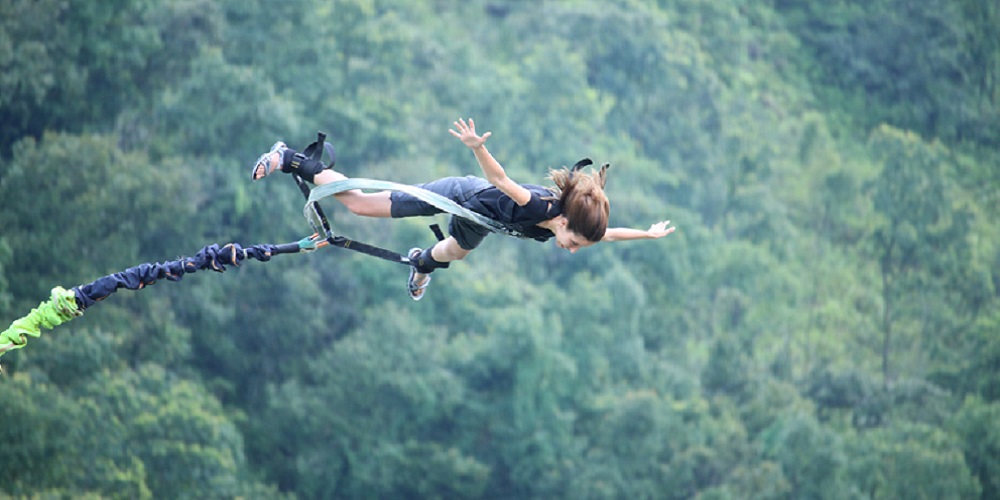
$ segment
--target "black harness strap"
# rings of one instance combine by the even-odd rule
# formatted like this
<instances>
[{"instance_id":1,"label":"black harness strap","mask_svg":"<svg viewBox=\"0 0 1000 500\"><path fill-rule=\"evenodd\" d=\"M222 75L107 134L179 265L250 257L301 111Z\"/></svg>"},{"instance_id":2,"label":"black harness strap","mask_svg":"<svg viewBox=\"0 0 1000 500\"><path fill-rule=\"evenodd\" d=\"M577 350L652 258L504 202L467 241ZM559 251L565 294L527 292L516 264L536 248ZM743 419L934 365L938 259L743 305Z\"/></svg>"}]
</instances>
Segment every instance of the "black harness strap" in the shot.
<instances>
[{"instance_id":1,"label":"black harness strap","mask_svg":"<svg viewBox=\"0 0 1000 500\"><path fill-rule=\"evenodd\" d=\"M372 245L352 240L348 238L334 234L328 219L318 201L308 202L321 223L327 243L333 246L355 251L389 261L407 265L414 265L409 258L397 252ZM330 156L331 160L329 166L333 166L335 162L335 152L332 146L325 142L326 135L322 132L318 132L316 141L308 146L303 153L309 160L321 162L324 151ZM310 188L298 173L293 172L292 176L303 195L308 201L310 197ZM434 224L431 228L438 240L443 240L444 236L438 226Z\"/></svg>"},{"instance_id":2,"label":"black harness strap","mask_svg":"<svg viewBox=\"0 0 1000 500\"><path fill-rule=\"evenodd\" d=\"M438 241L442 241L446 238L445 237L438 224L431 224L429 227L434 234Z\"/></svg>"}]
</instances>

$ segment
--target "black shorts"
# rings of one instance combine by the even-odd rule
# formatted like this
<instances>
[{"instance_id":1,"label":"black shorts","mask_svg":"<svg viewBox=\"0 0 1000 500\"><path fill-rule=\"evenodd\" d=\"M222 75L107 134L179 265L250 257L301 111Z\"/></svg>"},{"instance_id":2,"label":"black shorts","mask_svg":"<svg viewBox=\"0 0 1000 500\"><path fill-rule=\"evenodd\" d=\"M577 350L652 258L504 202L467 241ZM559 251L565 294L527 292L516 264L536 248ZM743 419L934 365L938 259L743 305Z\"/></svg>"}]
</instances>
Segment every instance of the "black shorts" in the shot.
<instances>
[{"instance_id":1,"label":"black shorts","mask_svg":"<svg viewBox=\"0 0 1000 500\"><path fill-rule=\"evenodd\" d=\"M422 184L416 186L443 196L463 206L478 193L492 186L484 179L472 176L464 177L448 177ZM392 218L399 218L419 216L430 216L443 213L443 211L426 202L406 193L394 191L390 195L391 204L390 211ZM476 248L491 231L487 228L461 217L451 216L448 228L450 235L454 237L461 248L468 250Z\"/></svg>"}]
</instances>

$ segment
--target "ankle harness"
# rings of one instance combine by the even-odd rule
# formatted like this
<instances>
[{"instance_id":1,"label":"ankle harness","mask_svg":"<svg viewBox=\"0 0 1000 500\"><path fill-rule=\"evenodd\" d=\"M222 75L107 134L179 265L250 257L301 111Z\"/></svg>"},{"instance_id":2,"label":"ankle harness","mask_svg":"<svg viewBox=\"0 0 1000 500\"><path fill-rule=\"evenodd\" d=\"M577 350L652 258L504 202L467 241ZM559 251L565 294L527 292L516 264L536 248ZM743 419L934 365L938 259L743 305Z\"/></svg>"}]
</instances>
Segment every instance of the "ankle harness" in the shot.
<instances>
[{"instance_id":1,"label":"ankle harness","mask_svg":"<svg viewBox=\"0 0 1000 500\"><path fill-rule=\"evenodd\" d=\"M435 270L435 269L448 268L451 262L442 263L432 258L432 251L436 244L435 244L422 251L419 257L411 265L419 272L423 274L429 274Z\"/></svg>"},{"instance_id":2,"label":"ankle harness","mask_svg":"<svg viewBox=\"0 0 1000 500\"><path fill-rule=\"evenodd\" d=\"M325 136L321 135L320 139L307 146L304 152L300 153L290 149L282 151L281 170L286 173L292 173L310 182L313 182L315 175L330 167L322 162L322 158L324 150L330 157L330 166L334 165L336 160L335 151L332 145L325 142Z\"/></svg>"}]
</instances>

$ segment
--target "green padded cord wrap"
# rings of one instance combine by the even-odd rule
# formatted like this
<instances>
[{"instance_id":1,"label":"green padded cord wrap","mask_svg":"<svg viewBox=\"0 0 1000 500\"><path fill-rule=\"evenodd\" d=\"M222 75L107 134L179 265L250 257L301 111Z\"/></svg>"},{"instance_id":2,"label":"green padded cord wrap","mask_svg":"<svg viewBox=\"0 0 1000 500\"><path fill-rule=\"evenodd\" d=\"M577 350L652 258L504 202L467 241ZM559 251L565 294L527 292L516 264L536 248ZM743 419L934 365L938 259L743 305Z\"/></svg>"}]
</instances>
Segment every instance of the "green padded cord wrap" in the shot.
<instances>
[{"instance_id":1,"label":"green padded cord wrap","mask_svg":"<svg viewBox=\"0 0 1000 500\"><path fill-rule=\"evenodd\" d=\"M485 227L496 233L506 234L511 236L522 237L519 233L505 226L494 220L461 206L449 199L424 189L414 186L379 180L360 178L351 178L346 180L333 182L315 187L311 192L304 210L304 214L314 228L319 227L320 221L317 220L312 204L323 198L345 191L356 189L361 189L404 192L418 198L443 211L469 220Z\"/></svg>"},{"instance_id":2,"label":"green padded cord wrap","mask_svg":"<svg viewBox=\"0 0 1000 500\"><path fill-rule=\"evenodd\" d=\"M0 333L0 347L14 344L8 349L15 349L23 347L27 342L27 336L40 337L42 327L50 329L83 314L83 310L77 305L75 293L71 290L67 290L61 287L52 288L50 299L41 303L27 315L13 322L8 329Z\"/></svg>"}]
</instances>

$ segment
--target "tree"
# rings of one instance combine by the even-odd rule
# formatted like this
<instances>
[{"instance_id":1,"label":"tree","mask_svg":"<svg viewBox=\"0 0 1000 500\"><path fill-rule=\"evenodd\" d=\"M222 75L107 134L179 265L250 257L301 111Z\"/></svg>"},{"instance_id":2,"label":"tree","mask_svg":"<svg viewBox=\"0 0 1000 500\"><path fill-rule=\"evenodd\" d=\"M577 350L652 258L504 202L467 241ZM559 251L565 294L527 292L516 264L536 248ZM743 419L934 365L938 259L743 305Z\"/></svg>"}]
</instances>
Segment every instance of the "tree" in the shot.
<instances>
[{"instance_id":1,"label":"tree","mask_svg":"<svg viewBox=\"0 0 1000 500\"><path fill-rule=\"evenodd\" d=\"M1000 315L994 312L980 318L971 331L960 361L956 361L948 370L940 370L934 375L945 386L960 394L975 396L994 403L1000 401L1000 372L996 371L1000 363L1000 339L997 334L1000 329Z\"/></svg>"},{"instance_id":2,"label":"tree","mask_svg":"<svg viewBox=\"0 0 1000 500\"><path fill-rule=\"evenodd\" d=\"M821 7L804 2L780 1L775 7L787 13L793 30L815 53L817 62L812 74L834 84L819 85L827 99L842 100L861 130L869 130L884 122L896 127L914 130L926 138L938 137L951 143L970 137L982 137L985 144L995 143L996 129L988 123L997 115L996 99L983 94L997 67L995 30L984 31L984 26L994 24L998 12L986 1L955 2L936 0L918 6L903 0L881 0L872 2L850 2Z\"/></svg>"},{"instance_id":3,"label":"tree","mask_svg":"<svg viewBox=\"0 0 1000 500\"><path fill-rule=\"evenodd\" d=\"M993 402L986 402L975 396L968 396L948 424L948 429L960 438L965 460L973 476L982 486L982 498L996 498L1000 491L1000 404Z\"/></svg>"},{"instance_id":4,"label":"tree","mask_svg":"<svg viewBox=\"0 0 1000 500\"><path fill-rule=\"evenodd\" d=\"M80 456L75 473L77 483L101 491L113 491L116 470L134 470L141 473L142 484L155 498L166 497L176 498L189 496L234 497L253 490L263 494L267 489L250 481L244 456L242 437L219 403L200 386L183 380L155 365L144 365L134 372L106 373L94 377L79 393L82 414L75 424L73 434L84 442L72 447ZM272 490L267 496L277 497Z\"/></svg>"},{"instance_id":5,"label":"tree","mask_svg":"<svg viewBox=\"0 0 1000 500\"><path fill-rule=\"evenodd\" d=\"M0 237L0 307L4 310L9 310L11 298L9 290L9 284L5 276L5 266L11 259L11 250L5 238Z\"/></svg>"},{"instance_id":6,"label":"tree","mask_svg":"<svg viewBox=\"0 0 1000 500\"><path fill-rule=\"evenodd\" d=\"M579 427L584 446L574 465L574 479L561 494L568 497L613 498L690 498L725 483L749 451L745 430L730 407L703 399L698 394L682 399L659 395L651 389L637 389L617 393L612 390L594 394L580 404L581 416ZM757 491L755 487L744 491L748 493Z\"/></svg>"},{"instance_id":7,"label":"tree","mask_svg":"<svg viewBox=\"0 0 1000 500\"><path fill-rule=\"evenodd\" d=\"M0 379L0 397L5 402L0 407L0 418L5 423L0 428L0 460L19 471L0 486L0 494L26 496L34 492L49 490L82 493L93 491L72 481L77 463L75 456L88 450L68 445L67 440L77 436L73 431L83 415L79 406L52 384L46 382L36 375L20 373ZM119 470L117 492L137 498L149 498L149 491L142 482L141 471L131 467L131 470Z\"/></svg>"},{"instance_id":8,"label":"tree","mask_svg":"<svg viewBox=\"0 0 1000 500\"><path fill-rule=\"evenodd\" d=\"M871 248L881 276L882 307L881 316L883 383L888 384L895 374L890 360L902 344L896 336L936 343L964 333L986 304L992 284L978 277L977 263L971 258L970 233L975 214L961 204L953 184L945 150L937 143L926 144L914 134L883 126L873 132L870 141L873 156L881 165L880 175L870 185L875 212L879 218L870 240ZM934 306L948 303L948 308Z\"/></svg>"},{"instance_id":9,"label":"tree","mask_svg":"<svg viewBox=\"0 0 1000 500\"><path fill-rule=\"evenodd\" d=\"M489 466L457 445L449 436L465 410L466 392L460 380L444 366L442 345L445 331L418 323L400 307L400 314L390 315L374 310L361 327L308 362L309 370L301 377L273 387L267 417L255 421L254 431L271 441L272 456L262 458L279 484L306 496L362 498L372 496L430 496L461 498L478 497L487 485ZM277 420L287 424L283 433L265 433Z\"/></svg>"},{"instance_id":10,"label":"tree","mask_svg":"<svg viewBox=\"0 0 1000 500\"><path fill-rule=\"evenodd\" d=\"M11 0L0 5L0 47L4 47L2 61L5 76L0 82L0 109L6 117L0 129L0 153L6 154L13 143L25 136L40 137L44 131L53 129L77 132L88 130L104 131L110 128L121 111L147 103L148 89L157 85L162 75L149 72L149 60L156 59L162 46L159 30L144 21L156 3L149 0L119 0L97 4L85 1L35 1Z\"/></svg>"},{"instance_id":11,"label":"tree","mask_svg":"<svg viewBox=\"0 0 1000 500\"><path fill-rule=\"evenodd\" d=\"M857 434L848 442L848 474L862 495L875 499L910 498L946 499L973 498L980 497L981 485L972 474L964 458L959 440L953 435L941 429L924 424L915 424L901 421L893 423L888 426Z\"/></svg>"},{"instance_id":12,"label":"tree","mask_svg":"<svg viewBox=\"0 0 1000 500\"><path fill-rule=\"evenodd\" d=\"M192 60L190 74L175 87L163 93L153 112L154 119L166 136L179 139L169 143L174 149L194 158L222 154L250 157L275 138L302 136L296 122L296 116L302 109L286 97L281 96L259 68L233 65L227 62L219 49L205 49Z\"/></svg>"},{"instance_id":13,"label":"tree","mask_svg":"<svg viewBox=\"0 0 1000 500\"><path fill-rule=\"evenodd\" d=\"M72 287L144 261L166 260L166 251L185 252L201 246L202 225L190 216L196 212L200 190L190 177L193 172L178 168L175 162L154 165L142 151L122 153L111 136L77 136L65 134L47 134L38 142L30 138L18 143L6 170L0 173L0 194L6 205L0 216L11 251L10 266L4 269L14 298L12 311L27 310L37 304L53 286ZM168 290L158 291L121 299L102 307L102 331L117 335L117 350L130 360L153 359L170 365L187 354L187 330L173 325ZM152 315L150 305L160 301L162 313ZM177 201L164 207L163 199Z\"/></svg>"},{"instance_id":14,"label":"tree","mask_svg":"<svg viewBox=\"0 0 1000 500\"><path fill-rule=\"evenodd\" d=\"M197 385L181 380L155 365L146 365L135 371L106 371L66 391L40 380L37 374L20 373L0 381L0 392L5 402L1 410L5 424L0 458L19 470L14 481L4 483L3 492L17 495L30 495L58 489L70 496L93 494L116 498L147 498L196 496L234 497L254 492L262 498L278 498L275 491L248 479L240 435L217 401Z\"/></svg>"},{"instance_id":15,"label":"tree","mask_svg":"<svg viewBox=\"0 0 1000 500\"><path fill-rule=\"evenodd\" d=\"M841 439L831 430L821 426L811 414L791 413L780 419L762 434L763 452L765 457L781 465L784 476L791 486L792 496L799 498L844 498L852 495L852 487L845 477L847 461Z\"/></svg>"},{"instance_id":16,"label":"tree","mask_svg":"<svg viewBox=\"0 0 1000 500\"><path fill-rule=\"evenodd\" d=\"M9 277L16 288L17 296L29 304L46 295L49 288L58 284L72 286L141 262L143 258L164 260L163 253L170 244L199 246L201 228L188 222L195 211L200 190L189 170L175 168L176 164L156 165L142 152L127 153L119 150L112 136L48 134L39 141L28 139L18 143L6 169L0 175L0 194L6 202L0 216L13 256ZM178 201L166 207L162 204L164 199ZM74 253L65 253L66 248L77 249Z\"/></svg>"},{"instance_id":17,"label":"tree","mask_svg":"<svg viewBox=\"0 0 1000 500\"><path fill-rule=\"evenodd\" d=\"M371 0L340 0L332 2L297 0L286 5L281 16L274 16L269 2L228 1L223 5L228 21L222 59L232 66L253 71L258 85L273 89L283 96L293 97L295 120L276 123L277 137L308 139L302 134L322 130L337 144L350 144L349 164L364 166L406 151L408 138L401 132L407 103L415 101L422 82L401 85L413 69L413 48L419 41L408 40L415 19L428 22L427 5L410 2L375 2ZM267 121L271 112L285 115L289 103L261 103L259 108ZM417 131L424 132L426 123L419 123Z\"/></svg>"}]
</instances>

